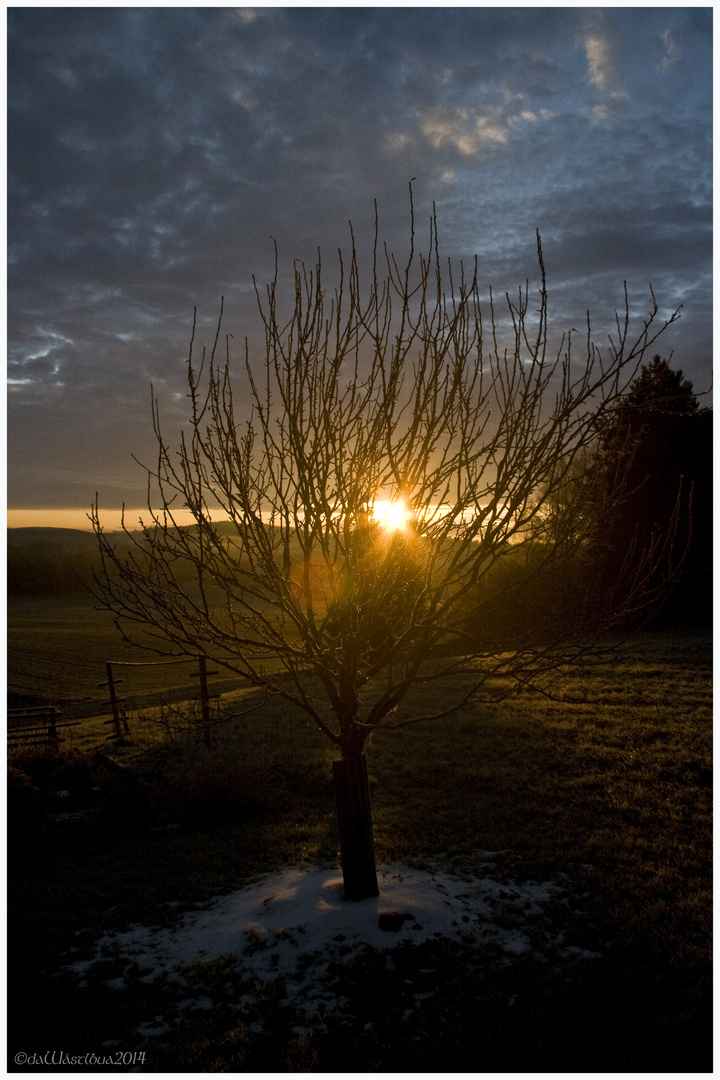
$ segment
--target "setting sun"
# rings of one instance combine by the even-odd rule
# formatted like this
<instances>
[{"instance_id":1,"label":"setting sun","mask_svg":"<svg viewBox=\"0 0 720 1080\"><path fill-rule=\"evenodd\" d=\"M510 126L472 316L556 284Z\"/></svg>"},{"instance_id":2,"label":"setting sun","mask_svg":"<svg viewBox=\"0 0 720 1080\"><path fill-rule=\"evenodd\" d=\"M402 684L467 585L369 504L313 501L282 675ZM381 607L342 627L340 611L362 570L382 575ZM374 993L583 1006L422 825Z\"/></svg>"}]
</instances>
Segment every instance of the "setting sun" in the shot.
<instances>
[{"instance_id":1,"label":"setting sun","mask_svg":"<svg viewBox=\"0 0 720 1080\"><path fill-rule=\"evenodd\" d=\"M392 533L406 530L412 515L404 500L400 499L395 501L381 500L375 503L372 512L372 517L385 532Z\"/></svg>"}]
</instances>

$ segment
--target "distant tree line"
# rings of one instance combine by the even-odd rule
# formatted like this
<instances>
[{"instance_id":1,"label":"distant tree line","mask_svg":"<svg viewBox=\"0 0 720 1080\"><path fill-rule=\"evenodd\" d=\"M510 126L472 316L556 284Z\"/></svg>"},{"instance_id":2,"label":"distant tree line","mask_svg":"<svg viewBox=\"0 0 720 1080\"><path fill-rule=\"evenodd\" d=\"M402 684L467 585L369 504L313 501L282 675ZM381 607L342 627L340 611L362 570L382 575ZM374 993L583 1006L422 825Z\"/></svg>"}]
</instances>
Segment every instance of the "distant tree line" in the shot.
<instances>
[{"instance_id":1,"label":"distant tree line","mask_svg":"<svg viewBox=\"0 0 720 1080\"><path fill-rule=\"evenodd\" d=\"M657 354L639 373L598 431L594 446L568 469L564 483L556 487L545 505L546 539L532 548L508 548L505 554L482 579L468 624L469 635L494 648L513 647L522 641L526 627L545 623L550 634L555 625L580 625L617 590L618 609L623 608L623 582L648 551L664 543L667 551L659 567L674 564L676 581L649 619L647 610L625 609L622 626L630 631L641 624L656 629L703 629L712 624L712 410L700 407L691 382ZM556 553L554 558L547 558L548 548Z\"/></svg>"},{"instance_id":2,"label":"distant tree line","mask_svg":"<svg viewBox=\"0 0 720 1080\"><path fill-rule=\"evenodd\" d=\"M643 365L628 392L618 403L611 421L599 439L600 474L596 547L601 548L609 576L625 557L633 557L664 530L675 512L678 516L675 545L687 548L678 583L653 622L668 627L710 626L712 619L712 477L713 463L712 410L700 407L691 382L657 354L648 365ZM624 473L621 497L615 504L603 500L604 488L609 485L608 474L616 468Z\"/></svg>"}]
</instances>

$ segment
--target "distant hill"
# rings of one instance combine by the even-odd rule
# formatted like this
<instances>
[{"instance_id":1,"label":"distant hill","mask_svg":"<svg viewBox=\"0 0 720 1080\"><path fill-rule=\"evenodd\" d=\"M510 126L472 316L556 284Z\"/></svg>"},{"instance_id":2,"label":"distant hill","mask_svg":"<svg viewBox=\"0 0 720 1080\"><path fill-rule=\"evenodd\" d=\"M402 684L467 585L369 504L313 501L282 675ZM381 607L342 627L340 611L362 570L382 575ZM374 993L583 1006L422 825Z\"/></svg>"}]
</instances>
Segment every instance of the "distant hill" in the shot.
<instances>
[{"instance_id":1,"label":"distant hill","mask_svg":"<svg viewBox=\"0 0 720 1080\"><path fill-rule=\"evenodd\" d=\"M9 597L54 595L87 592L83 582L91 580L92 570L99 567L97 540L93 532L63 528L22 527L7 529L7 588Z\"/></svg>"},{"instance_id":2,"label":"distant hill","mask_svg":"<svg viewBox=\"0 0 720 1080\"><path fill-rule=\"evenodd\" d=\"M20 527L7 529L7 540L8 548L41 551L84 551L97 548L97 540L93 532L86 530L46 527Z\"/></svg>"},{"instance_id":3,"label":"distant hill","mask_svg":"<svg viewBox=\"0 0 720 1080\"><path fill-rule=\"evenodd\" d=\"M49 527L20 527L7 529L7 588L9 597L36 597L48 595L89 594L83 582L91 583L93 570L98 571L100 567L97 539L92 531ZM120 550L130 547L131 541L122 530L105 533ZM216 527L221 534L235 533L235 527L229 522L217 522Z\"/></svg>"}]
</instances>

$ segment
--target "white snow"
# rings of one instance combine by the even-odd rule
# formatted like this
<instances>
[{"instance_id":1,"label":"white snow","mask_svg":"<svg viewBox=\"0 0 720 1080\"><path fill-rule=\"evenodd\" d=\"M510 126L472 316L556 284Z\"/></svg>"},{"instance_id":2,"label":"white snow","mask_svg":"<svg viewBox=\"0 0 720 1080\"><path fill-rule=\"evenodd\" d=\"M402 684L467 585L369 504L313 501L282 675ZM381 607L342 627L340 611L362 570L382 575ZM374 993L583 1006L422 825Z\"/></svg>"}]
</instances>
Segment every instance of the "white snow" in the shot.
<instances>
[{"instance_id":1,"label":"white snow","mask_svg":"<svg viewBox=\"0 0 720 1080\"><path fill-rule=\"evenodd\" d=\"M559 892L558 886L546 882L500 883L489 878L465 881L447 874L389 866L378 868L380 897L353 902L344 899L341 871L315 868L288 868L229 895L214 898L203 910L188 911L172 929L138 926L105 934L97 943L95 961L109 954L138 964L147 981L181 966L233 954L244 971L261 980L284 976L287 1000L310 1012L333 1002L332 993L324 991L323 977L333 959L346 963L365 945L384 950L404 942L419 943L436 936L459 940L471 934L474 939L494 940L511 957L530 950L530 941L521 928L503 929L492 920L497 905L515 913L514 923L543 914L543 904ZM410 915L396 932L379 929L377 920L384 911ZM83 976L93 961L76 962L71 968ZM112 981L119 990L121 979Z\"/></svg>"}]
</instances>

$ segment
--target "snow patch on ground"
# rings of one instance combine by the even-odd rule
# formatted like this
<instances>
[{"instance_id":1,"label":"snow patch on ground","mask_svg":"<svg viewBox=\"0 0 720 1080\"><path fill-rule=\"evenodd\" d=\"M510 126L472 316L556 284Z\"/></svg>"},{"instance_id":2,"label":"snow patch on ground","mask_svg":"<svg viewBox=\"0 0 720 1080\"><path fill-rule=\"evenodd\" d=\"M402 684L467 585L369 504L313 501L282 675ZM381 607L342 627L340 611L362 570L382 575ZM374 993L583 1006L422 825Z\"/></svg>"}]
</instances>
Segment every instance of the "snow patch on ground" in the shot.
<instances>
[{"instance_id":1,"label":"snow patch on ground","mask_svg":"<svg viewBox=\"0 0 720 1080\"><path fill-rule=\"evenodd\" d=\"M333 960L348 963L361 948L387 949L403 943L419 944L431 938L492 940L510 956L522 955L532 947L522 928L524 919L532 920L543 914L543 904L557 896L561 889L549 882L500 883L488 877L466 881L449 875L386 865L378 870L380 897L358 901L344 900L341 871L316 868L288 868L265 877L234 893L213 899L203 910L188 911L172 929L137 926L105 934L97 943L95 958L73 964L72 969L82 977L96 961L111 955L138 964L148 982L166 971L232 954L243 970L261 981L284 977L287 1002L313 1010L333 999L323 991L324 976ZM382 930L378 924L382 914L392 912L405 916L397 930ZM502 927L493 921L499 909L510 914L515 927Z\"/></svg>"}]
</instances>

